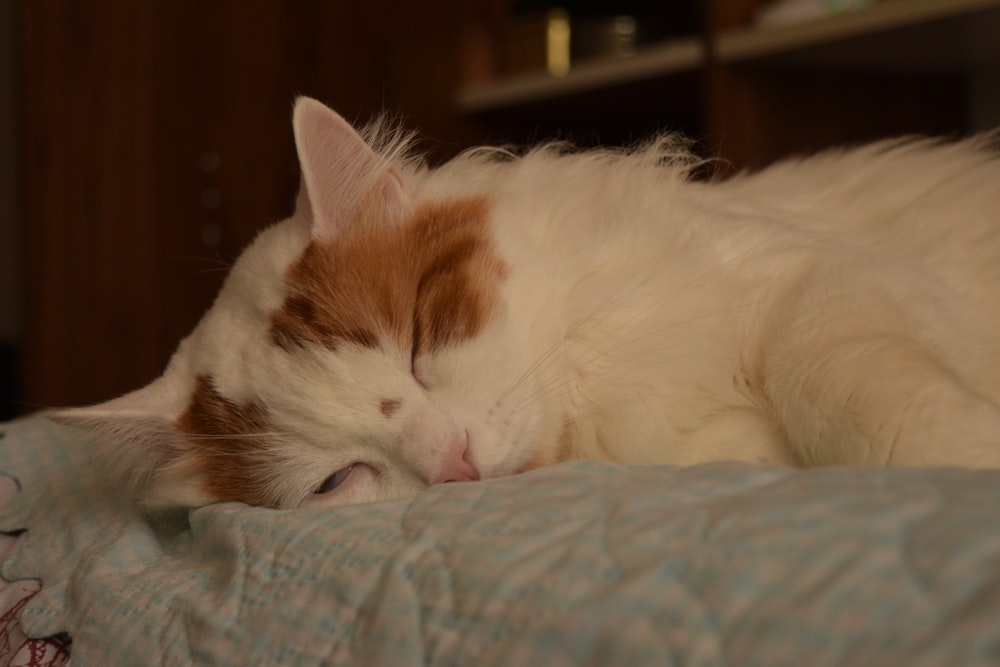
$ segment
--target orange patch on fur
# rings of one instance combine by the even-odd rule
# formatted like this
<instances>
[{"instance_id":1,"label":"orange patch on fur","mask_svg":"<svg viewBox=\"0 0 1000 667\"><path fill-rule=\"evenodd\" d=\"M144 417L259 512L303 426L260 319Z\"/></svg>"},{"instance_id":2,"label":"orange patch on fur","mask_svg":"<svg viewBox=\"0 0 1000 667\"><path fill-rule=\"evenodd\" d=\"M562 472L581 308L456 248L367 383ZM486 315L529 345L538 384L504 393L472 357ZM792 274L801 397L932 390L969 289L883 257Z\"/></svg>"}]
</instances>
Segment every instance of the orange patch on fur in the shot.
<instances>
[{"instance_id":1,"label":"orange patch on fur","mask_svg":"<svg viewBox=\"0 0 1000 667\"><path fill-rule=\"evenodd\" d=\"M526 472L547 466L567 461L573 458L572 451L572 439L570 425L566 424L555 447L548 449L539 448L528 462L517 471L518 474Z\"/></svg>"},{"instance_id":2,"label":"orange patch on fur","mask_svg":"<svg viewBox=\"0 0 1000 667\"><path fill-rule=\"evenodd\" d=\"M286 351L312 344L334 349L345 342L367 347L392 345L404 350L414 346L416 353L427 352L475 336L488 320L498 298L498 283L507 271L494 249L488 233L488 201L480 196L425 204L402 224L386 224L378 207L369 207L331 246L312 242L290 268L286 277L288 296L283 306L272 315L271 340Z\"/></svg>"},{"instance_id":3,"label":"orange patch on fur","mask_svg":"<svg viewBox=\"0 0 1000 667\"><path fill-rule=\"evenodd\" d=\"M206 491L219 501L238 501L257 506L274 506L274 500L265 494L269 479L274 475L280 463L274 443L262 436L273 431L265 408L257 403L239 405L221 396L209 376L199 376L188 408L177 420L176 427L185 436L185 451L178 453L178 460L172 466L179 474L184 472L201 477Z\"/></svg>"}]
</instances>

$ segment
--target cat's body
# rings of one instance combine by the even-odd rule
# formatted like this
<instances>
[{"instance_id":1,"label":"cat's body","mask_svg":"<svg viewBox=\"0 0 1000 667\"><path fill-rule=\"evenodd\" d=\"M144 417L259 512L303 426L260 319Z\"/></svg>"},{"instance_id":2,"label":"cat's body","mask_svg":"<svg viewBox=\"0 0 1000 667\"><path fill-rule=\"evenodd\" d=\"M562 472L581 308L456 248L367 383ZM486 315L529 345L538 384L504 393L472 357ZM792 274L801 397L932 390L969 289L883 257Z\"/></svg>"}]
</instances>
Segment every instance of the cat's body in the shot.
<instances>
[{"instance_id":1,"label":"cat's body","mask_svg":"<svg viewBox=\"0 0 1000 667\"><path fill-rule=\"evenodd\" d=\"M1000 158L983 141L954 144L904 142L833 153L713 184L688 181L689 160L665 142L634 153L534 151L515 159L492 152L469 153L436 170L368 149L342 119L310 99L296 107L295 129L304 178L296 215L262 233L239 260L216 303L179 350L161 380L106 405L63 413L63 419L129 442L133 456L122 456L157 502L195 504L230 499L271 506L352 502L405 495L433 483L505 475L576 457L632 463L688 464L725 459L797 465L844 464L1000 466Z\"/></svg>"}]
</instances>

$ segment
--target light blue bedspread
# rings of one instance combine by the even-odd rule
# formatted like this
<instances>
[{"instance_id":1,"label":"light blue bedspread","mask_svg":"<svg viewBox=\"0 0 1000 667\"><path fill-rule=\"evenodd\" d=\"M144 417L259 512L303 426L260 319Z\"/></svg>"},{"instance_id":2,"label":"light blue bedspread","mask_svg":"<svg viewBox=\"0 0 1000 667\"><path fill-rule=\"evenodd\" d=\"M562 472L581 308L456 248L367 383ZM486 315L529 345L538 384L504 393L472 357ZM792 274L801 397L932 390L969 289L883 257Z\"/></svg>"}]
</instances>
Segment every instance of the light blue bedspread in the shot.
<instances>
[{"instance_id":1,"label":"light blue bedspread","mask_svg":"<svg viewBox=\"0 0 1000 667\"><path fill-rule=\"evenodd\" d=\"M432 488L411 501L356 506L333 510L275 511L228 504L148 519L104 490L85 437L36 417L5 425L0 447L0 470L19 479L23 491L0 518L0 527L29 529L29 538L2 570L6 578L41 577L45 587L21 617L29 634L71 633L74 665L419 665L918 665L1000 665L1000 472L833 469L803 471L720 463L689 468L631 468L592 463L563 464L513 478Z\"/></svg>"}]
</instances>

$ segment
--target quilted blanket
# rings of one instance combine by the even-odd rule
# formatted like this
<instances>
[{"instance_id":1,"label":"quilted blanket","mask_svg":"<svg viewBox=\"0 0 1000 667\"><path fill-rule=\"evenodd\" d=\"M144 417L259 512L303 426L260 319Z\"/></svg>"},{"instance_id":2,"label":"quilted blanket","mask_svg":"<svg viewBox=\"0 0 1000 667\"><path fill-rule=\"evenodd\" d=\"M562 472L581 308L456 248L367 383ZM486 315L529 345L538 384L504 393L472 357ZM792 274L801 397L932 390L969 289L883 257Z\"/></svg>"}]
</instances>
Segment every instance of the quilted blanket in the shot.
<instances>
[{"instance_id":1,"label":"quilted blanket","mask_svg":"<svg viewBox=\"0 0 1000 667\"><path fill-rule=\"evenodd\" d=\"M586 462L563 464L506 479L432 487L411 500L322 510L279 511L227 504L150 516L116 498L96 465L87 438L37 416L3 426L0 471L18 481L20 490L0 515L0 528L28 532L15 542L2 570L7 581L41 580L42 590L18 610L22 630L31 637L72 638L72 665L532 665L1000 665L1000 471L832 469L804 471L739 464L715 464L686 468L633 468Z\"/></svg>"}]
</instances>

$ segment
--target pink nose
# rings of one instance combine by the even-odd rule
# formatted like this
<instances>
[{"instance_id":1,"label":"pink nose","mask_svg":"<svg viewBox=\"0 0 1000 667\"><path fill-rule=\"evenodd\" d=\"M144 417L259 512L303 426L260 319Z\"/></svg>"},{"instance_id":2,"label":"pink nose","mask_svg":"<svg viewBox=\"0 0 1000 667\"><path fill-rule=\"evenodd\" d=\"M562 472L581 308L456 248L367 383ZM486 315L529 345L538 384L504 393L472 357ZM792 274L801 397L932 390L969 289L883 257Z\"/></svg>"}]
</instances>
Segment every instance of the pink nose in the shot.
<instances>
[{"instance_id":1,"label":"pink nose","mask_svg":"<svg viewBox=\"0 0 1000 667\"><path fill-rule=\"evenodd\" d=\"M468 433L464 432L455 442L443 464L430 483L434 484L456 482L476 481L480 480L480 473L470 459L470 449L468 443Z\"/></svg>"}]
</instances>

